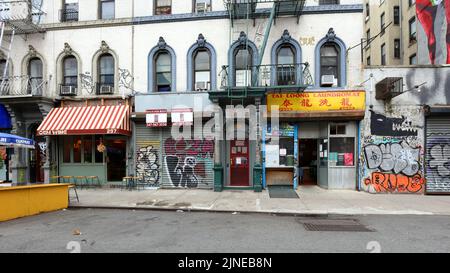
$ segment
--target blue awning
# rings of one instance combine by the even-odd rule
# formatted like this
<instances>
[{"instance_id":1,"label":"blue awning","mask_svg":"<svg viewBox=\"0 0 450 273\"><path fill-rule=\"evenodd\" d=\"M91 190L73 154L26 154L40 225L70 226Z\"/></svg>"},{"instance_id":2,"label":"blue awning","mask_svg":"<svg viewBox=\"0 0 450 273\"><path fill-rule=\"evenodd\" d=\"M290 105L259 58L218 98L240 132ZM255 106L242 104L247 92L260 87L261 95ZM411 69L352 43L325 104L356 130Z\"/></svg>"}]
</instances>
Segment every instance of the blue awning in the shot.
<instances>
[{"instance_id":1,"label":"blue awning","mask_svg":"<svg viewBox=\"0 0 450 273\"><path fill-rule=\"evenodd\" d=\"M15 147L21 147L34 149L35 147L35 143L33 140L26 138L14 135L4 133L0 133L0 146Z\"/></svg>"},{"instance_id":2,"label":"blue awning","mask_svg":"<svg viewBox=\"0 0 450 273\"><path fill-rule=\"evenodd\" d=\"M0 104L0 129L11 129L12 127L11 119L9 114L7 110L4 106L5 105Z\"/></svg>"}]
</instances>

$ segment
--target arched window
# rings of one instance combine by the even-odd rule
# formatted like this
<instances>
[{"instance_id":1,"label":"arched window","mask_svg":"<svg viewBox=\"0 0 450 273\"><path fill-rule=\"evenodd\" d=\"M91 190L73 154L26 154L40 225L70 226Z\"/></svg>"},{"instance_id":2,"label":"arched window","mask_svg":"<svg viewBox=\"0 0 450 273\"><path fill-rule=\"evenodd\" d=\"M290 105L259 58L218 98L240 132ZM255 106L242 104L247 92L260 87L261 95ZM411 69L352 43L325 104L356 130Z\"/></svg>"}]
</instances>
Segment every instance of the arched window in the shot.
<instances>
[{"instance_id":1,"label":"arched window","mask_svg":"<svg viewBox=\"0 0 450 273\"><path fill-rule=\"evenodd\" d=\"M204 48L195 51L194 56L194 74L193 72L195 87L195 91L207 90L211 90L211 55L208 49Z\"/></svg>"},{"instance_id":2,"label":"arched window","mask_svg":"<svg viewBox=\"0 0 450 273\"><path fill-rule=\"evenodd\" d=\"M235 62L234 73L235 87L251 85L252 79L253 54L252 49L244 45L240 45L235 51L235 56L234 54Z\"/></svg>"},{"instance_id":3,"label":"arched window","mask_svg":"<svg viewBox=\"0 0 450 273\"><path fill-rule=\"evenodd\" d=\"M187 89L191 91L201 91L212 90L216 89L217 74L216 73L216 52L212 44L208 43L201 32L198 36L197 40L189 49L187 53Z\"/></svg>"},{"instance_id":4,"label":"arched window","mask_svg":"<svg viewBox=\"0 0 450 273\"><path fill-rule=\"evenodd\" d=\"M277 60L276 75L277 85L295 85L296 81L295 52L294 48L289 44L284 44L279 47L277 54Z\"/></svg>"},{"instance_id":5,"label":"arched window","mask_svg":"<svg viewBox=\"0 0 450 273\"><path fill-rule=\"evenodd\" d=\"M155 82L155 87L156 92L165 92L172 91L172 63L171 56L169 52L165 50L161 50L155 55L154 66L155 76L154 74Z\"/></svg>"},{"instance_id":6,"label":"arched window","mask_svg":"<svg viewBox=\"0 0 450 273\"><path fill-rule=\"evenodd\" d=\"M35 57L35 58L30 59L28 65L28 76L29 80L28 87L28 93L31 94L37 95L38 94L42 94L43 72L43 64L40 58Z\"/></svg>"},{"instance_id":7,"label":"arched window","mask_svg":"<svg viewBox=\"0 0 450 273\"><path fill-rule=\"evenodd\" d=\"M176 91L176 56L175 52L165 41L163 37L160 37L156 46L151 49L148 56L148 92L165 92ZM189 71L194 70L190 69Z\"/></svg>"},{"instance_id":8,"label":"arched window","mask_svg":"<svg viewBox=\"0 0 450 273\"><path fill-rule=\"evenodd\" d=\"M99 56L98 67L98 77L97 77L99 81L97 85L97 94L113 94L114 92L115 67L115 63L114 58L111 54L107 53Z\"/></svg>"},{"instance_id":9,"label":"arched window","mask_svg":"<svg viewBox=\"0 0 450 273\"><path fill-rule=\"evenodd\" d=\"M320 65L321 85L324 86L330 85L337 86L340 77L339 58L339 49L335 43L326 43L321 47L320 52ZM331 77L334 77L332 82ZM327 79L330 78L330 80Z\"/></svg>"},{"instance_id":10,"label":"arched window","mask_svg":"<svg viewBox=\"0 0 450 273\"><path fill-rule=\"evenodd\" d=\"M63 75L61 87L60 91L61 95L76 95L77 88L78 84L78 63L76 57L72 55L68 55L70 56L66 56L63 60Z\"/></svg>"},{"instance_id":11,"label":"arched window","mask_svg":"<svg viewBox=\"0 0 450 273\"><path fill-rule=\"evenodd\" d=\"M320 40L316 46L315 53L315 77L316 87L344 87L346 84L346 47L344 42L337 36L332 28L330 28L326 36Z\"/></svg>"}]
</instances>

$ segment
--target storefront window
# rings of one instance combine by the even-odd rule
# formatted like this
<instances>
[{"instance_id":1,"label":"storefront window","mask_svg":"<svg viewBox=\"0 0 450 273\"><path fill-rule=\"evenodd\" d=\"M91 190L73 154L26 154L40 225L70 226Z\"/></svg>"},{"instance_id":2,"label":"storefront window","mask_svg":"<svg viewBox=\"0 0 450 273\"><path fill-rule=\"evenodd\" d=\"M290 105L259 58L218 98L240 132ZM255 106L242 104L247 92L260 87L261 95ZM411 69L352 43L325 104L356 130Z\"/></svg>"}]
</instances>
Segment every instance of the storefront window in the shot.
<instances>
[{"instance_id":1,"label":"storefront window","mask_svg":"<svg viewBox=\"0 0 450 273\"><path fill-rule=\"evenodd\" d=\"M266 167L290 166L294 166L294 129L295 127L288 124L281 124L279 128L268 128L266 136L265 152L266 154Z\"/></svg>"},{"instance_id":2,"label":"storefront window","mask_svg":"<svg viewBox=\"0 0 450 273\"><path fill-rule=\"evenodd\" d=\"M74 163L81 163L81 150L82 144L81 137L77 136L73 138L73 155Z\"/></svg>"},{"instance_id":3,"label":"storefront window","mask_svg":"<svg viewBox=\"0 0 450 273\"><path fill-rule=\"evenodd\" d=\"M280 146L279 144L280 150L280 166L294 166L294 143L293 138L292 138L282 137L284 138L280 138Z\"/></svg>"},{"instance_id":4,"label":"storefront window","mask_svg":"<svg viewBox=\"0 0 450 273\"><path fill-rule=\"evenodd\" d=\"M106 149L102 136L95 136L95 141L96 145L95 152L95 163L103 163L103 156L104 152Z\"/></svg>"},{"instance_id":5,"label":"storefront window","mask_svg":"<svg viewBox=\"0 0 450 273\"><path fill-rule=\"evenodd\" d=\"M329 161L331 166L354 166L354 158L355 142L355 138L351 137L334 137L330 139L330 146Z\"/></svg>"},{"instance_id":6,"label":"storefront window","mask_svg":"<svg viewBox=\"0 0 450 273\"><path fill-rule=\"evenodd\" d=\"M90 137L84 137L83 142L84 148L83 146L84 163L92 163L92 149L93 145L92 137L88 136Z\"/></svg>"},{"instance_id":7,"label":"storefront window","mask_svg":"<svg viewBox=\"0 0 450 273\"><path fill-rule=\"evenodd\" d=\"M71 161L71 152L72 148L71 147L71 138L69 137L64 137L63 140L64 145L63 154L63 162L66 163L70 163Z\"/></svg>"},{"instance_id":8,"label":"storefront window","mask_svg":"<svg viewBox=\"0 0 450 273\"><path fill-rule=\"evenodd\" d=\"M331 124L330 127L330 135L345 135L346 133L346 125L342 124Z\"/></svg>"}]
</instances>

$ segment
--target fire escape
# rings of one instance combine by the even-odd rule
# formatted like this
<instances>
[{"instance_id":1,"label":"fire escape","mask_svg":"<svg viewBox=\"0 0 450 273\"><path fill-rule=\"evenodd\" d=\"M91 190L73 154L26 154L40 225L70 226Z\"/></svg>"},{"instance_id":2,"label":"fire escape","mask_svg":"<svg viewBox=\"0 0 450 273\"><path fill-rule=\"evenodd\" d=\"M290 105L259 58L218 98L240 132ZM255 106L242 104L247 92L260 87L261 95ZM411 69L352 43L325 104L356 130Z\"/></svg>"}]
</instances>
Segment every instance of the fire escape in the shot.
<instances>
[{"instance_id":1,"label":"fire escape","mask_svg":"<svg viewBox=\"0 0 450 273\"><path fill-rule=\"evenodd\" d=\"M258 40L257 51L257 57L234 56L234 53L231 53L235 59L232 64L222 66L222 70L219 75L221 83L220 90L214 90L210 92L210 99L221 99L242 101L250 97L263 96L269 91L302 92L310 85L312 85L312 79L309 69L309 63L262 64L271 30L272 25L276 24L278 18L292 17L296 18L297 25L305 5L305 0L223 0L228 13L230 22L230 48L234 43L239 43L241 48L248 52L252 50L250 44L254 40ZM256 31L255 37L248 37L250 28ZM257 23L266 26L258 27ZM235 68L239 62L239 70Z\"/></svg>"},{"instance_id":2,"label":"fire escape","mask_svg":"<svg viewBox=\"0 0 450 273\"><path fill-rule=\"evenodd\" d=\"M45 30L40 24L45 13L42 10L42 6L43 0L11 0L0 2L0 61L2 61L0 68L0 96L42 96L43 90L46 83L42 76L30 75L12 75L12 71L10 71L10 58L16 36L20 37L26 41L30 35L40 34L44 36ZM30 45L30 53L34 50Z\"/></svg>"}]
</instances>

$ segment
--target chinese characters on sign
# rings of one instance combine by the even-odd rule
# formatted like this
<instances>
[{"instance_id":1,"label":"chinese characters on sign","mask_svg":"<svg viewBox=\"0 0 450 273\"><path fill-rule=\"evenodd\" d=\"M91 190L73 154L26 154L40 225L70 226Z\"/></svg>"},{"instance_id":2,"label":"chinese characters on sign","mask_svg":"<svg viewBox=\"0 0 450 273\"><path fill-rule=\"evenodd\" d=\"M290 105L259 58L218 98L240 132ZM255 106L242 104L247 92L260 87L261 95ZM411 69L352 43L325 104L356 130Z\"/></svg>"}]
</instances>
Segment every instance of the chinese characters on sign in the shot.
<instances>
[{"instance_id":1,"label":"chinese characters on sign","mask_svg":"<svg viewBox=\"0 0 450 273\"><path fill-rule=\"evenodd\" d=\"M312 46L316 44L315 37L311 36L313 37L300 37L300 44L303 46Z\"/></svg>"},{"instance_id":2,"label":"chinese characters on sign","mask_svg":"<svg viewBox=\"0 0 450 273\"><path fill-rule=\"evenodd\" d=\"M300 111L304 112L313 111L326 111L349 110L365 110L365 91L343 91L341 92L316 92L294 93L280 93L268 94L267 97L268 111L270 112L272 106L278 106L280 112L291 112Z\"/></svg>"}]
</instances>

